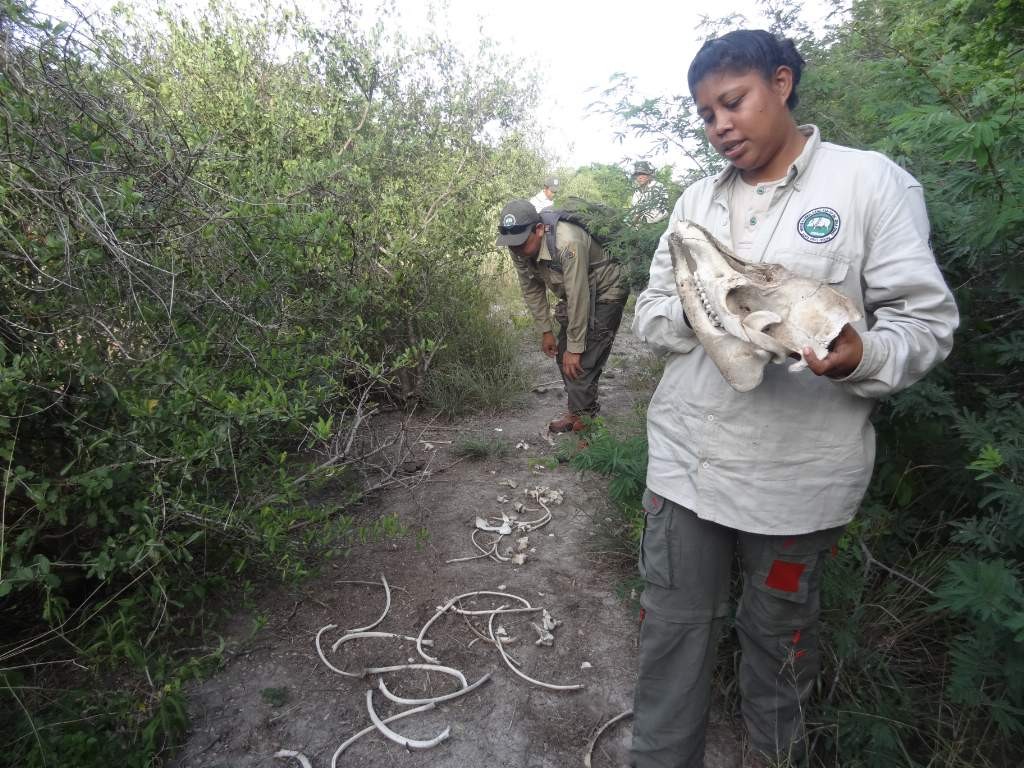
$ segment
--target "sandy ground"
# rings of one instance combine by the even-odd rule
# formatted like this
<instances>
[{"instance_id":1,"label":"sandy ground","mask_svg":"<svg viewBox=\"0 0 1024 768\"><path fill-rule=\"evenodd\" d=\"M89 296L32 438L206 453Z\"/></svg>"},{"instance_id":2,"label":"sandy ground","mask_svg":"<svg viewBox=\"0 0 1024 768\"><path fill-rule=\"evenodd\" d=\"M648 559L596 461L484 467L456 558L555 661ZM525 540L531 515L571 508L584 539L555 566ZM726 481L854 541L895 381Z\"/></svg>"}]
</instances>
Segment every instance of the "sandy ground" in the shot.
<instances>
[{"instance_id":1,"label":"sandy ground","mask_svg":"<svg viewBox=\"0 0 1024 768\"><path fill-rule=\"evenodd\" d=\"M513 675L492 645L477 639L463 617L446 614L431 627L432 654L473 681L490 672L491 680L470 694L394 724L395 730L410 738L427 739L450 727L450 738L436 748L413 752L371 732L337 758L336 766L392 766L557 768L582 765L586 745L602 723L631 707L636 665L638 627L635 600L630 600L629 572L601 554L601 526L610 521L605 481L566 466L537 467L556 451L543 437L547 421L564 410L564 394L558 386L530 395L523 406L484 418L473 417L427 431L422 460L437 468L451 464L448 442L472 436L529 444L505 458L461 462L418 483L377 494L360 513L364 519L395 513L410 533L353 549L350 555L327 564L315 579L265 595L256 610L268 623L253 636L251 614L239 614L225 669L189 690L192 730L174 765L199 768L300 765L295 759L273 757L281 749L301 751L315 767L330 766L337 746L370 723L365 695L379 677L348 678L331 671L318 657L313 642L319 628L332 623L339 628L324 633L325 652L332 663L347 670L420 661L413 642L382 639L353 641L332 654L330 647L344 629L367 625L381 614L385 598L380 586L343 583L350 580L378 581L382 572L392 586L392 606L378 630L414 636L447 599L472 590L503 590L523 597L561 621L552 647L535 647L534 615L505 615L499 622L522 641L510 647L526 674L550 683L585 685L577 692L546 691ZM493 516L520 500L535 508L523 491L540 485L563 491L565 499L547 527L529 534L528 560L521 566L486 559L447 564L449 559L476 554L469 538L476 515ZM608 418L624 418L649 397L642 374L650 369L646 351L629 332L626 317L602 383L602 402ZM711 716L706 768L735 768L739 765L738 726L725 716ZM385 675L388 685L398 694L413 698L454 691L455 681L433 671ZM593 768L628 766L629 720L608 729L593 754ZM537 385L555 379L555 366L529 344L523 353ZM374 704L382 716L404 710L374 691ZM506 601L480 598L466 608L494 608ZM486 634L486 620L473 623Z\"/></svg>"}]
</instances>

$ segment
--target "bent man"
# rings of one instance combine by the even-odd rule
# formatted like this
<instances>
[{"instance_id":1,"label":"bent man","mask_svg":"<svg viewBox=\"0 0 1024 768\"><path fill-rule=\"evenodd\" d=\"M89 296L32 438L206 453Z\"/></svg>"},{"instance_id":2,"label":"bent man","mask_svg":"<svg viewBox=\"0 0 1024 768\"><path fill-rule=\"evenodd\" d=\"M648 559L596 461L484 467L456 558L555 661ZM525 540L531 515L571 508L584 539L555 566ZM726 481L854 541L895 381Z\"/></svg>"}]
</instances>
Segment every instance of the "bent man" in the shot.
<instances>
[{"instance_id":1,"label":"bent man","mask_svg":"<svg viewBox=\"0 0 1024 768\"><path fill-rule=\"evenodd\" d=\"M619 326L628 294L626 277L619 264L609 258L599 243L582 227L567 221L555 222L554 253L550 247L545 225L529 199L513 199L502 209L499 220L499 235L495 245L509 247L518 276L524 299L540 333L542 350L557 362L568 396L568 411L548 425L552 433L584 430L583 416L593 416L599 412L598 383ZM558 298L553 317L548 302L548 289ZM556 339L553 320L557 320L559 329Z\"/></svg>"}]
</instances>

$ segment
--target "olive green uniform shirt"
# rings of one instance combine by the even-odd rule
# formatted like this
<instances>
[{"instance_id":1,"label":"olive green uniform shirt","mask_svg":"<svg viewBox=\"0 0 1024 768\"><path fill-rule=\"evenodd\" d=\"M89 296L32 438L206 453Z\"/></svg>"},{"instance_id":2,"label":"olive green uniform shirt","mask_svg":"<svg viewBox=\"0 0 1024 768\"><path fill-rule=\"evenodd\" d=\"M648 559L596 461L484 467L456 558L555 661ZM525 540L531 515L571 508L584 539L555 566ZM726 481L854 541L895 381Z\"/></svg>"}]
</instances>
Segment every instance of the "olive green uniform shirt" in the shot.
<instances>
[{"instance_id":1,"label":"olive green uniform shirt","mask_svg":"<svg viewBox=\"0 0 1024 768\"><path fill-rule=\"evenodd\" d=\"M521 257L510 251L518 276L524 299L540 333L553 332L553 317L547 294L548 289L567 306L567 352L579 354L585 352L588 326L590 320L591 280L595 285L597 303L624 301L628 295L628 287L625 275L619 264L610 260L601 246L584 229L569 222L559 222L556 229L556 247L561 255L562 272L550 268L552 260L545 237L537 258ZM591 269L591 264L599 265Z\"/></svg>"}]
</instances>

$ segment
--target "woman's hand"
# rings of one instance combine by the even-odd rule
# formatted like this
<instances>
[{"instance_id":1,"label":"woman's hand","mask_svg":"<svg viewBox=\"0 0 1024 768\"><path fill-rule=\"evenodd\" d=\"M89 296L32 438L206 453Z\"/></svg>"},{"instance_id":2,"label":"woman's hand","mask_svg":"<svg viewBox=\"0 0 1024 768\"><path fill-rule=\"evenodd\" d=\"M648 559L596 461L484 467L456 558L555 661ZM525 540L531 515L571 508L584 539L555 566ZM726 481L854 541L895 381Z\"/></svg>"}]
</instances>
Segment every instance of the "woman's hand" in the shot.
<instances>
[{"instance_id":1,"label":"woman's hand","mask_svg":"<svg viewBox=\"0 0 1024 768\"><path fill-rule=\"evenodd\" d=\"M828 354L822 359L818 358L810 347L804 347L803 352L804 358L812 372L819 376L824 375L834 379L846 377L856 369L860 363L863 356L863 343L859 334L850 324L846 324L831 345Z\"/></svg>"}]
</instances>

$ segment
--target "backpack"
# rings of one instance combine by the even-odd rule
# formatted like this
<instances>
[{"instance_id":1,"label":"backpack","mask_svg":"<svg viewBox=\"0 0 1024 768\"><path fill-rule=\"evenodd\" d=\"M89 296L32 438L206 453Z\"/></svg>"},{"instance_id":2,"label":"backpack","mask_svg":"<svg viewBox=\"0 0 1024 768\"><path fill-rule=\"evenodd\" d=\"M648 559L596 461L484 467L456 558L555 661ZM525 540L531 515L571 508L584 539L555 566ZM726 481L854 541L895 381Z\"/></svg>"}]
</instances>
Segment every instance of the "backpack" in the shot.
<instances>
[{"instance_id":1,"label":"backpack","mask_svg":"<svg viewBox=\"0 0 1024 768\"><path fill-rule=\"evenodd\" d=\"M614 250L620 233L624 226L623 214L606 205L587 201L577 197L568 197L561 209L548 208L540 212L540 218L545 227L545 238L551 261L549 268L556 272L562 272L561 256L556 245L556 230L558 222L566 221L582 228L609 254L609 258L589 264L590 271L616 259L609 251Z\"/></svg>"}]
</instances>

